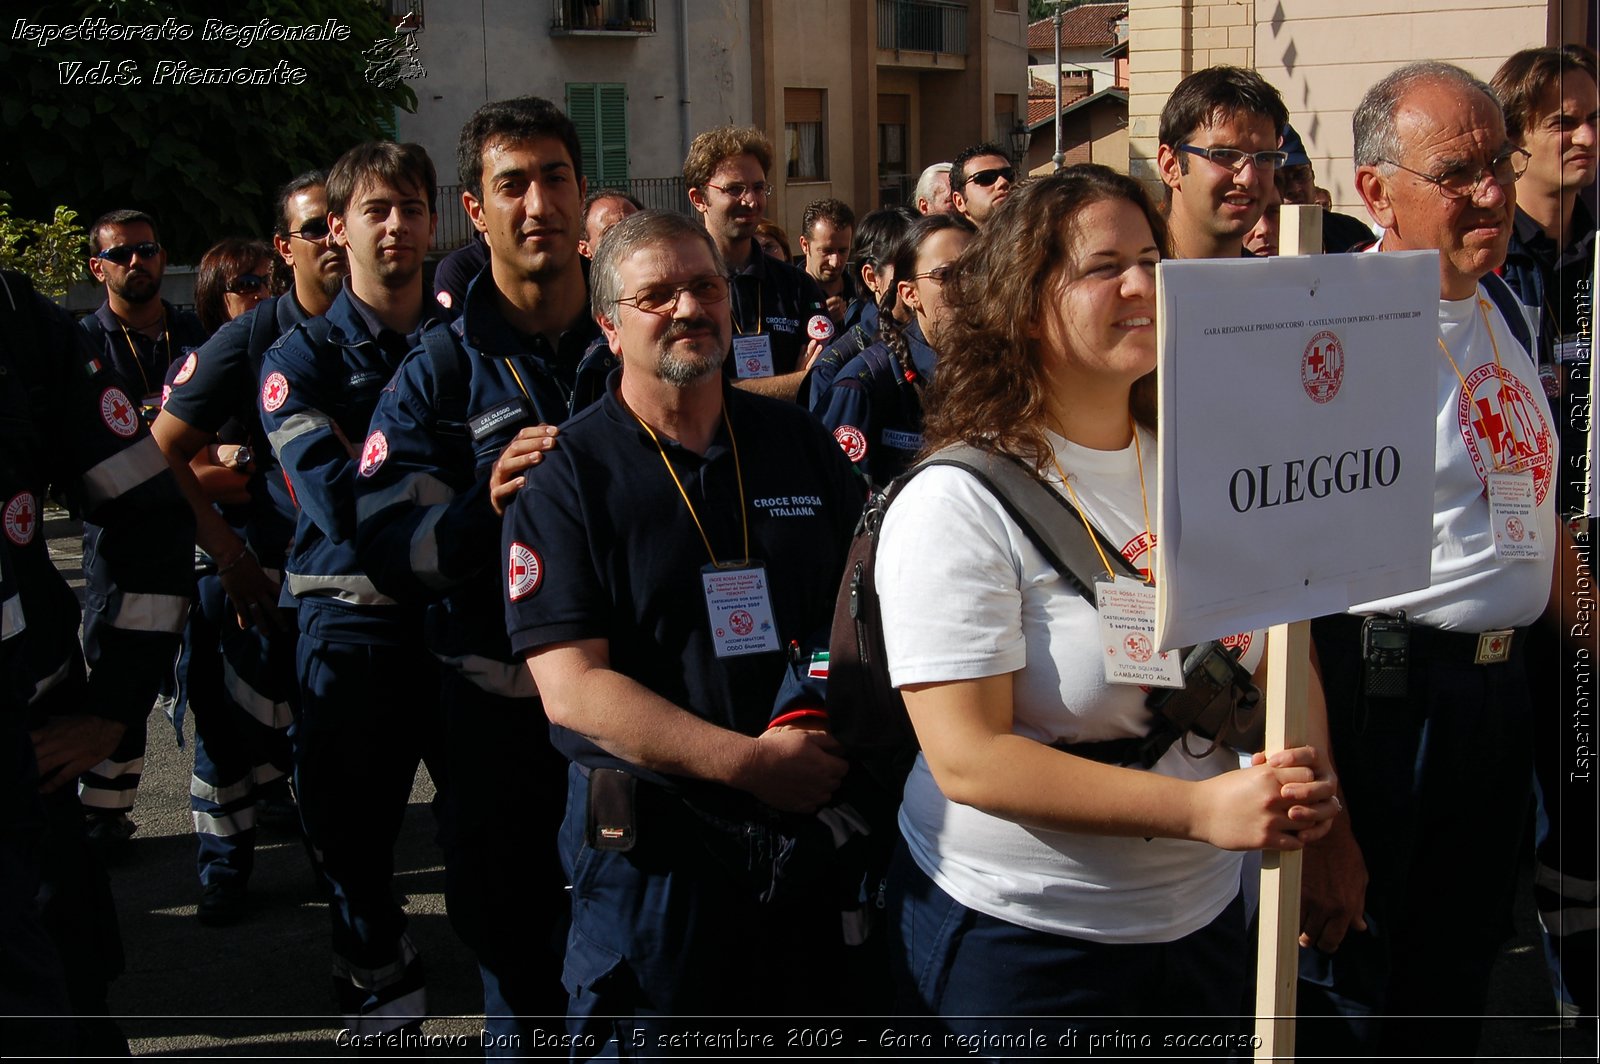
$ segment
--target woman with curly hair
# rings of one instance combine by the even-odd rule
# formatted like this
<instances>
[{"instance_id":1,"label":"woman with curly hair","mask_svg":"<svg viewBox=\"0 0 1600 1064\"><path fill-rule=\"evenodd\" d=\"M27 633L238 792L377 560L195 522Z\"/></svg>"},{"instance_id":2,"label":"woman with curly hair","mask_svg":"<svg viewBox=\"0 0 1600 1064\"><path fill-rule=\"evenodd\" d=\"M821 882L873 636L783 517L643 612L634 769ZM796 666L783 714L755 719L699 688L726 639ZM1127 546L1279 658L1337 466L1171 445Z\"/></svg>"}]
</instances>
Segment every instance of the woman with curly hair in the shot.
<instances>
[{"instance_id":1,"label":"woman with curly hair","mask_svg":"<svg viewBox=\"0 0 1600 1064\"><path fill-rule=\"evenodd\" d=\"M953 1032L1025 1031L1030 1016L1093 1017L1238 1014L1248 962L1240 882L1242 850L1298 850L1325 835L1338 808L1319 693L1312 695L1312 745L1242 760L1227 747L1176 741L1148 770L1105 755L1102 741L1143 738L1152 726L1144 688L1108 676L1095 606L1071 588L996 500L966 470L940 465L914 475L887 510L876 565L889 667L922 746L906 785L899 818L903 841L890 876L891 919L899 928L897 989L904 1012L938 1014ZM1167 240L1164 223L1139 184L1102 166L1081 166L1022 185L978 233L944 283L939 372L929 392L924 432L929 450L962 442L1017 459L1074 506L1061 519L1083 522L1152 572L1148 497L1155 490L1155 268ZM1257 631L1243 664L1255 669L1265 640Z\"/></svg>"}]
</instances>

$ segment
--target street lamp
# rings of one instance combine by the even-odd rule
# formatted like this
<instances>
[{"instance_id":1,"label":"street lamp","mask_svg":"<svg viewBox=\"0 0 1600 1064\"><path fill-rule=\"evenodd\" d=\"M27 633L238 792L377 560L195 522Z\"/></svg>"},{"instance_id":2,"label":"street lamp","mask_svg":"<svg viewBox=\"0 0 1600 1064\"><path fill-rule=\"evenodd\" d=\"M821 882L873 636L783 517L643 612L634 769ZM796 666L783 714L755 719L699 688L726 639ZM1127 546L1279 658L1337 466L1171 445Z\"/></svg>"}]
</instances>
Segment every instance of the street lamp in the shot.
<instances>
[{"instance_id":1,"label":"street lamp","mask_svg":"<svg viewBox=\"0 0 1600 1064\"><path fill-rule=\"evenodd\" d=\"M1008 135L1013 158L1020 166L1031 144L1032 136L1026 123L1019 118Z\"/></svg>"}]
</instances>

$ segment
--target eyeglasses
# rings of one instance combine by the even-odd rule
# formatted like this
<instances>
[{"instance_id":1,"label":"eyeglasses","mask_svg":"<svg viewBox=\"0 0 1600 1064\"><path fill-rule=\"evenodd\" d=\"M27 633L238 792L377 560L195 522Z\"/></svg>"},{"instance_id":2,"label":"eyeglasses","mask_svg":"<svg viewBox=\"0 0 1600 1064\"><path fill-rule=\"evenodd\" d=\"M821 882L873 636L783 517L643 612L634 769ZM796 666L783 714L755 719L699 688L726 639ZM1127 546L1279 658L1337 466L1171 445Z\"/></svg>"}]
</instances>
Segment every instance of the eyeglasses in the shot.
<instances>
[{"instance_id":1,"label":"eyeglasses","mask_svg":"<svg viewBox=\"0 0 1600 1064\"><path fill-rule=\"evenodd\" d=\"M268 280L260 275L252 273L239 275L225 287L227 293L253 295L267 286Z\"/></svg>"},{"instance_id":2,"label":"eyeglasses","mask_svg":"<svg viewBox=\"0 0 1600 1064\"><path fill-rule=\"evenodd\" d=\"M716 189L736 200L743 200L748 193L757 198L765 196L771 192L773 186L769 182L759 181L748 185L741 183L736 183L720 186L707 182L707 187Z\"/></svg>"},{"instance_id":3,"label":"eyeglasses","mask_svg":"<svg viewBox=\"0 0 1600 1064\"><path fill-rule=\"evenodd\" d=\"M955 268L955 263L947 263L931 270L921 273L913 274L910 280L915 281L926 277L942 287L953 273Z\"/></svg>"},{"instance_id":4,"label":"eyeglasses","mask_svg":"<svg viewBox=\"0 0 1600 1064\"><path fill-rule=\"evenodd\" d=\"M158 242L149 241L128 245L121 245L101 250L94 257L110 261L120 266L128 266L136 255L146 259L156 258L161 252L162 248Z\"/></svg>"},{"instance_id":5,"label":"eyeglasses","mask_svg":"<svg viewBox=\"0 0 1600 1064\"><path fill-rule=\"evenodd\" d=\"M989 187L995 184L998 180L1003 179L1010 183L1015 183L1015 169L1010 166L980 170L967 176L962 184L976 184L982 187Z\"/></svg>"},{"instance_id":6,"label":"eyeglasses","mask_svg":"<svg viewBox=\"0 0 1600 1064\"><path fill-rule=\"evenodd\" d=\"M616 302L634 307L647 313L666 315L674 312L680 297L684 292L690 293L698 304L706 305L718 303L729 297L729 280L721 275L708 275L675 285L662 285L647 287L631 297L619 298Z\"/></svg>"},{"instance_id":7,"label":"eyeglasses","mask_svg":"<svg viewBox=\"0 0 1600 1064\"><path fill-rule=\"evenodd\" d=\"M309 242L318 243L326 241L330 233L329 225L325 219L312 219L305 222L299 230L289 232L289 237L298 237Z\"/></svg>"},{"instance_id":8,"label":"eyeglasses","mask_svg":"<svg viewBox=\"0 0 1600 1064\"><path fill-rule=\"evenodd\" d=\"M1288 156L1284 151L1264 151L1252 153L1238 149L1222 147L1204 148L1186 144L1178 145L1178 150L1205 158L1236 175L1241 172L1247 162L1252 163L1258 171L1274 171L1286 165Z\"/></svg>"},{"instance_id":9,"label":"eyeglasses","mask_svg":"<svg viewBox=\"0 0 1600 1064\"><path fill-rule=\"evenodd\" d=\"M1486 178L1503 187L1513 184L1526 172L1531 156L1526 150L1513 147L1491 161L1487 167L1475 168L1468 164L1454 166L1437 175L1425 174L1388 159L1377 160L1406 171L1435 186L1444 197L1451 200L1474 199L1478 196Z\"/></svg>"}]
</instances>

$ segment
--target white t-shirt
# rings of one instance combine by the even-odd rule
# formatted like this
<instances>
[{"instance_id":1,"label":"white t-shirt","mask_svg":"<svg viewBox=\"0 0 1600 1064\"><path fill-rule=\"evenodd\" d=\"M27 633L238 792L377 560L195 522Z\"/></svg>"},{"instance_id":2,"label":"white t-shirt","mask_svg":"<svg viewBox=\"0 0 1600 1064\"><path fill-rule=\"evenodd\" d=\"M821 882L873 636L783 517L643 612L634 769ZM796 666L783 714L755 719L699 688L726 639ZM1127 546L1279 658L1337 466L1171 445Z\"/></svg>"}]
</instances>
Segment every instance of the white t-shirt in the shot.
<instances>
[{"instance_id":1,"label":"white t-shirt","mask_svg":"<svg viewBox=\"0 0 1600 1064\"><path fill-rule=\"evenodd\" d=\"M1436 362L1436 479L1430 584L1426 589L1353 606L1350 613L1393 612L1403 608L1411 620L1431 627L1469 632L1524 626L1539 618L1546 605L1558 547L1554 476L1558 467L1558 443L1549 406L1532 360L1509 329L1496 306L1481 288L1474 297L1439 303L1440 334L1450 358L1435 345L1428 355ZM1534 473L1537 533L1546 545L1543 559L1502 561L1495 557L1486 486L1488 472L1529 468Z\"/></svg>"},{"instance_id":2,"label":"white t-shirt","mask_svg":"<svg viewBox=\"0 0 1600 1064\"><path fill-rule=\"evenodd\" d=\"M1150 729L1143 688L1106 682L1095 609L1066 583L989 493L963 470L936 466L917 475L900 493L886 515L876 565L888 662L894 685L962 680L1014 673L1014 733L1045 743L1141 737ZM1194 841L1096 836L1026 827L944 798L920 753L906 784L899 824L915 861L942 889L967 907L1025 927L1106 942L1173 941L1210 923L1239 890L1240 856ZM1052 435L1051 442L1091 522L1139 565L1148 542L1135 448L1112 452L1089 450ZM1175 743L1151 771L1183 779L1206 779L1238 766L1238 758L1224 747L1196 760ZM1138 438L1152 482L1156 451L1154 437L1141 431ZM1252 632L1245 665L1253 669L1262 652L1263 634Z\"/></svg>"}]
</instances>

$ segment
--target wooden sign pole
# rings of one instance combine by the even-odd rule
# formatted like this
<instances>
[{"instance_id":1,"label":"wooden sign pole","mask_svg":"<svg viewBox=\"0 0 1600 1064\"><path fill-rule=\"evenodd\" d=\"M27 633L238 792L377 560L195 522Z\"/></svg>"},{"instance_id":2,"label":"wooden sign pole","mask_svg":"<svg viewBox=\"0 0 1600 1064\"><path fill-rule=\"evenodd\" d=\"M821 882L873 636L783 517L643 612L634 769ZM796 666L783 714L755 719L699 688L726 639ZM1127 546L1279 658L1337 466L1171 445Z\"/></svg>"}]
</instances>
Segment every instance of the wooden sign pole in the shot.
<instances>
[{"instance_id":1,"label":"wooden sign pole","mask_svg":"<svg viewBox=\"0 0 1600 1064\"><path fill-rule=\"evenodd\" d=\"M1290 1059L1294 1054L1302 853L1298 851L1265 851L1262 855L1258 936L1255 1034L1260 1042L1253 1058L1258 1061ZM1267 647L1268 678L1265 750L1270 752L1306 743L1307 692L1309 683L1310 621L1299 621L1270 628ZM1282 255L1319 254L1322 250L1322 209L1316 205L1284 205L1280 209L1279 249Z\"/></svg>"}]
</instances>

